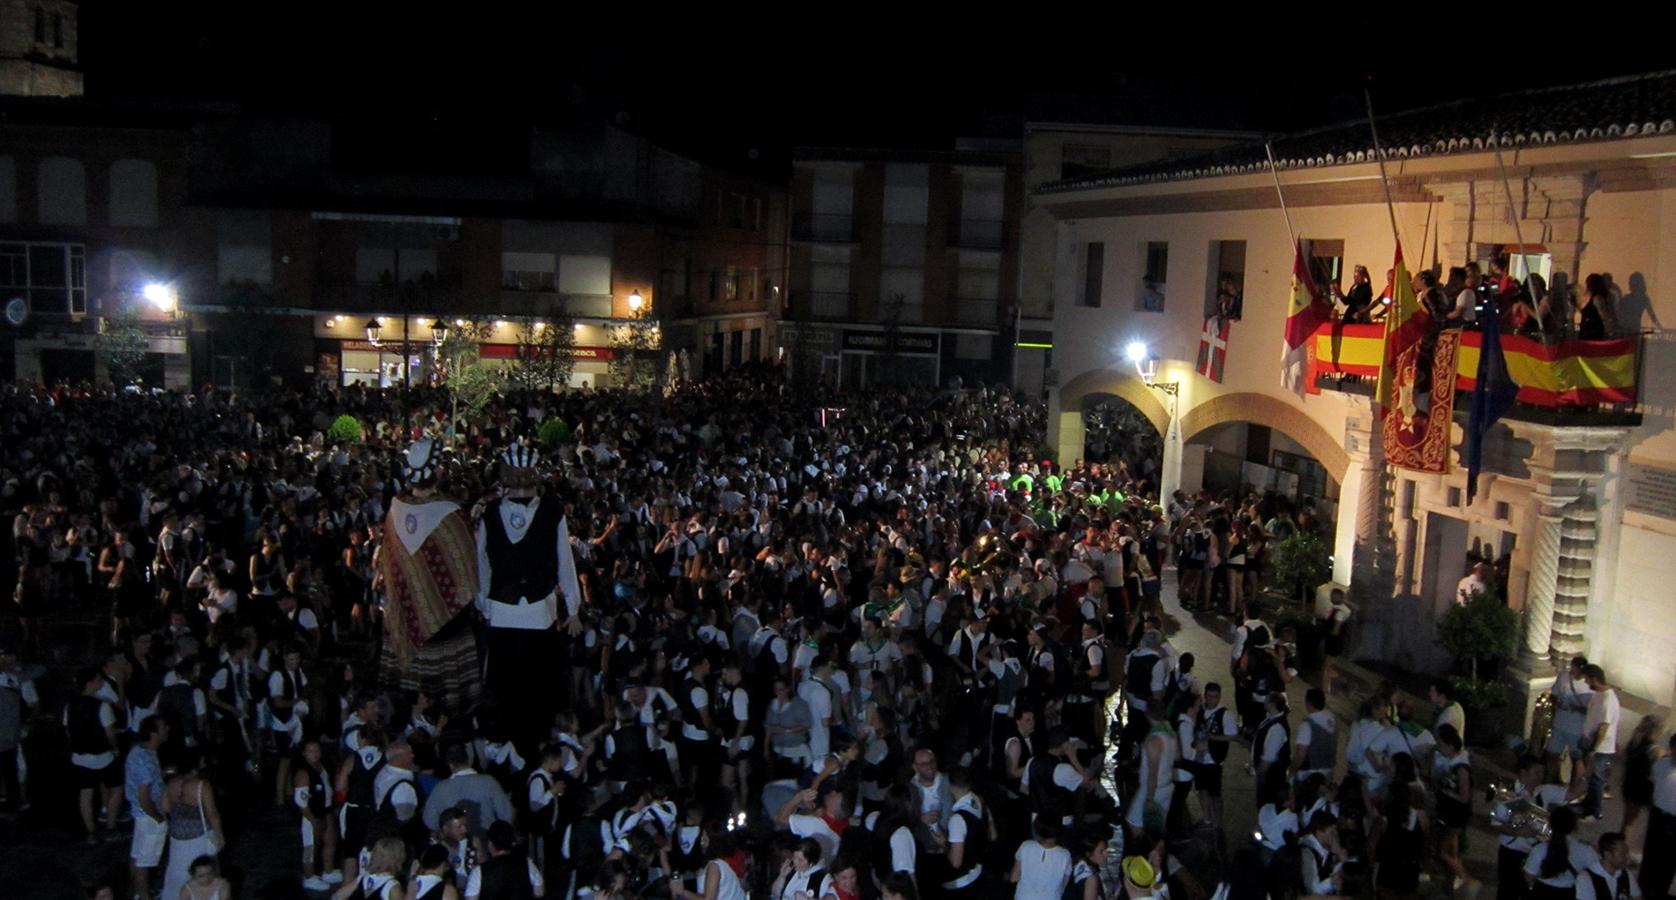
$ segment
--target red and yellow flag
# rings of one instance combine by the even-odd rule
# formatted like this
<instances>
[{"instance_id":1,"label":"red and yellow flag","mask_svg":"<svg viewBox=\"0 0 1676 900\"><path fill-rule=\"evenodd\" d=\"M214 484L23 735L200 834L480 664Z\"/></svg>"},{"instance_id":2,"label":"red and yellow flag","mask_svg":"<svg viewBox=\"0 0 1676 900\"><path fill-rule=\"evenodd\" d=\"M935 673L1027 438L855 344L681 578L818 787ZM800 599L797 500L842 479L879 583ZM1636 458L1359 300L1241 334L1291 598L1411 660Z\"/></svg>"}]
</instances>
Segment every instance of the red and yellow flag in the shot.
<instances>
[{"instance_id":1,"label":"red and yellow flag","mask_svg":"<svg viewBox=\"0 0 1676 900\"><path fill-rule=\"evenodd\" d=\"M1413 286L1413 279L1406 267L1399 240L1396 246L1390 306L1385 315L1385 336L1382 363L1375 391L1375 402L1382 416L1394 400L1393 383L1398 361L1404 351L1419 341L1429 326L1429 316L1420 305Z\"/></svg>"},{"instance_id":2,"label":"red and yellow flag","mask_svg":"<svg viewBox=\"0 0 1676 900\"><path fill-rule=\"evenodd\" d=\"M1333 305L1319 291L1308 268L1300 241L1295 240L1294 277L1285 327L1282 373L1284 386L1300 394L1305 391L1308 356L1308 345L1314 332L1322 325L1333 320Z\"/></svg>"}]
</instances>

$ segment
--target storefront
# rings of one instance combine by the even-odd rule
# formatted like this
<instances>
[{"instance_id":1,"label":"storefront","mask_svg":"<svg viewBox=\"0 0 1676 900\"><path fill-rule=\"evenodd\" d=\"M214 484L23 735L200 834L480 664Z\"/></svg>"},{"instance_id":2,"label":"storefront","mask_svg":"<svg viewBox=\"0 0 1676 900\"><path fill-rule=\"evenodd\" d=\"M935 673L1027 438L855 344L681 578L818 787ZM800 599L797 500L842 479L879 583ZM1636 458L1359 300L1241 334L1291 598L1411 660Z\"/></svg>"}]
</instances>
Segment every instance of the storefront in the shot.
<instances>
[{"instance_id":1,"label":"storefront","mask_svg":"<svg viewBox=\"0 0 1676 900\"><path fill-rule=\"evenodd\" d=\"M412 339L404 341L403 319L392 316L378 317L380 340L373 342L354 326L359 319L339 315L319 317L315 327L314 372L321 381L345 386L356 385L387 387L425 383L433 369L437 346L430 317L411 318ZM603 387L611 384L611 364L618 352L607 344L611 337L606 326L594 322L572 324L572 344L562 350L574 361L566 387ZM482 363L497 368L512 368L531 355L551 351L551 344L526 333L526 322L497 321L482 324L487 340L478 345Z\"/></svg>"}]
</instances>

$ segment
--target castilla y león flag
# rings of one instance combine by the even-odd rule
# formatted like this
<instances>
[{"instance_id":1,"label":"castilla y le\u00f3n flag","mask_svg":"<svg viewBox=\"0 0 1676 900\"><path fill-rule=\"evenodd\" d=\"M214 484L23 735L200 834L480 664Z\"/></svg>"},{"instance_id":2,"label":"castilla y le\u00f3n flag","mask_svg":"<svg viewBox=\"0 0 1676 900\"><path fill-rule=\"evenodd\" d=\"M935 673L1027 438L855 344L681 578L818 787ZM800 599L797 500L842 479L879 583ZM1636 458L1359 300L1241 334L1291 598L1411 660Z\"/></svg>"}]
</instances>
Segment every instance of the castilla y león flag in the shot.
<instances>
[{"instance_id":1,"label":"castilla y le\u00f3n flag","mask_svg":"<svg viewBox=\"0 0 1676 900\"><path fill-rule=\"evenodd\" d=\"M1198 350L1196 369L1198 373L1217 383L1222 382L1231 324L1230 320L1219 316L1211 316L1205 318Z\"/></svg>"},{"instance_id":2,"label":"castilla y le\u00f3n flag","mask_svg":"<svg viewBox=\"0 0 1676 900\"><path fill-rule=\"evenodd\" d=\"M1307 266L1300 241L1295 241L1294 276L1284 335L1285 342L1282 367L1283 385L1301 395L1305 388L1308 347L1312 335L1321 324L1331 321L1333 310L1331 303L1319 291Z\"/></svg>"}]
</instances>

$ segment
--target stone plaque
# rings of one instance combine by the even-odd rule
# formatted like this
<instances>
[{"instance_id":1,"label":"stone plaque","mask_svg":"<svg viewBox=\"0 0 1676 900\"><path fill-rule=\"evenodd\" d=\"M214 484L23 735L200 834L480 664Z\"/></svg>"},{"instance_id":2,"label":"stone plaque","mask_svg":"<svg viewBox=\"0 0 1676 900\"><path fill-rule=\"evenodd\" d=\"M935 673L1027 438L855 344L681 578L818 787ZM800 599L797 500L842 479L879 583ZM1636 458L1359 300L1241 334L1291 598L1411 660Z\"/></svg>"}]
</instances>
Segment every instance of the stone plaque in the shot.
<instances>
[{"instance_id":1,"label":"stone plaque","mask_svg":"<svg viewBox=\"0 0 1676 900\"><path fill-rule=\"evenodd\" d=\"M1626 509L1640 513L1666 519L1676 520L1676 470L1631 463L1627 467L1628 491L1626 497Z\"/></svg>"}]
</instances>

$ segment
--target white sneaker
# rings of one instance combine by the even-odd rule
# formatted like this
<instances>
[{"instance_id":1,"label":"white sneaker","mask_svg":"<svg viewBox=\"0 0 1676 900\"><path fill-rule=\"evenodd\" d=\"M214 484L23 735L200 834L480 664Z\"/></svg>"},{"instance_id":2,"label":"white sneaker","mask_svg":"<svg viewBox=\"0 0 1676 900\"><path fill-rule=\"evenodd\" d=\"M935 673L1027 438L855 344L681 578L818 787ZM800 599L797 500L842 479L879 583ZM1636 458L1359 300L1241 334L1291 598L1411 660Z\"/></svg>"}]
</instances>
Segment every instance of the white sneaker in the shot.
<instances>
[{"instance_id":1,"label":"white sneaker","mask_svg":"<svg viewBox=\"0 0 1676 900\"><path fill-rule=\"evenodd\" d=\"M331 885L340 885L344 879L343 873L339 870L335 870L326 873L321 876L322 880Z\"/></svg>"},{"instance_id":2,"label":"white sneaker","mask_svg":"<svg viewBox=\"0 0 1676 900\"><path fill-rule=\"evenodd\" d=\"M312 876L302 881L302 886L305 891L317 893L322 893L330 890L330 886L325 880L318 876Z\"/></svg>"}]
</instances>

